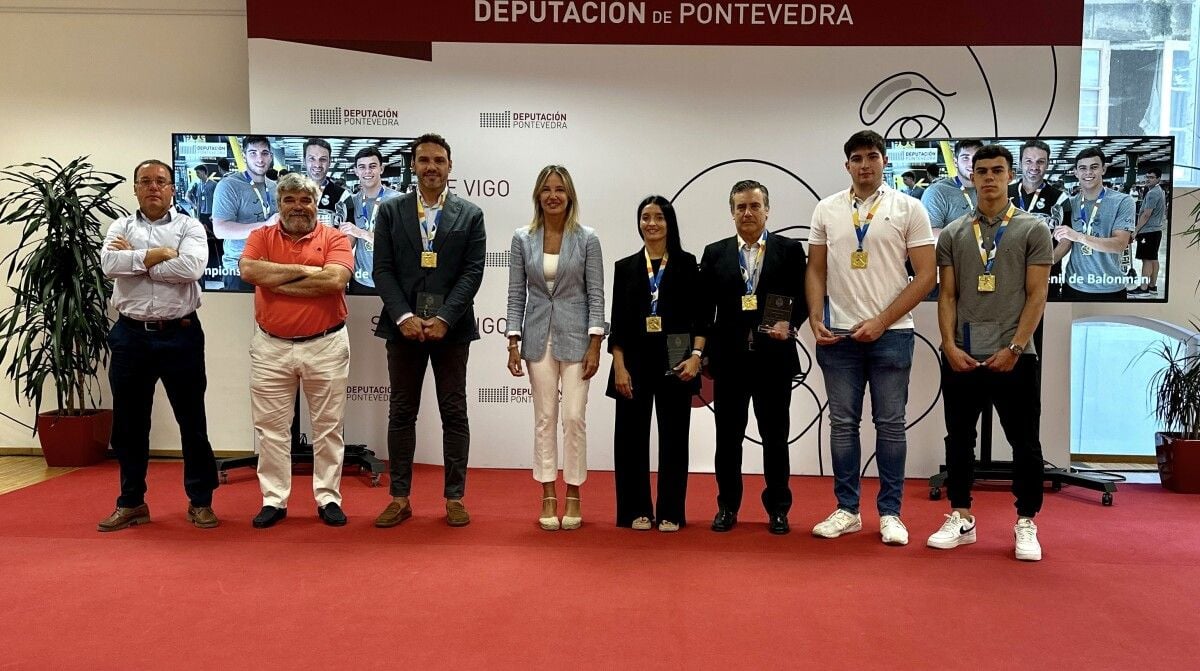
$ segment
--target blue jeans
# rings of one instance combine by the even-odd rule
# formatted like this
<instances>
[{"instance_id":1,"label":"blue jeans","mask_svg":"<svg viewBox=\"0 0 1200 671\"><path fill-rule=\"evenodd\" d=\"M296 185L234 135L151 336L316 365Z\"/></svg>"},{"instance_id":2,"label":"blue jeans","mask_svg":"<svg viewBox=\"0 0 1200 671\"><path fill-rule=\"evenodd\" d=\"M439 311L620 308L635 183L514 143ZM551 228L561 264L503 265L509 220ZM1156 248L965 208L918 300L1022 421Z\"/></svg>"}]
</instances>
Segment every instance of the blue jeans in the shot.
<instances>
[{"instance_id":1,"label":"blue jeans","mask_svg":"<svg viewBox=\"0 0 1200 671\"><path fill-rule=\"evenodd\" d=\"M904 481L906 451L905 414L915 337L912 329L887 330L877 341L862 344L845 337L836 344L816 347L817 360L823 372L828 401L830 424L830 443L834 476L834 491L839 507L853 513L859 513L861 454L860 430L864 393L869 382L872 407L872 417L876 432L876 461L880 479L880 490L876 504L880 515L899 515Z\"/></svg>"}]
</instances>

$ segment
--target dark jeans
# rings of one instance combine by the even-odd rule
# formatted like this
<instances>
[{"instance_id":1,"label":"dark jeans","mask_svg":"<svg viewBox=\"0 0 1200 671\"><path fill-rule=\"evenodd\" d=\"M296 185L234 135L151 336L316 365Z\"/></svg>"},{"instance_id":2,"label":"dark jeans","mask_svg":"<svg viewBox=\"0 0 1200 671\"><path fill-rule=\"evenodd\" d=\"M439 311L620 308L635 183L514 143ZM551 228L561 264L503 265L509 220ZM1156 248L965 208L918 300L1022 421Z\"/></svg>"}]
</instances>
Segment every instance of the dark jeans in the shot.
<instances>
[{"instance_id":1,"label":"dark jeans","mask_svg":"<svg viewBox=\"0 0 1200 671\"><path fill-rule=\"evenodd\" d=\"M457 499L464 496L470 438L466 399L466 371L470 343L423 343L401 338L386 343L391 393L389 408L388 437L390 492L392 496L409 496L411 491L412 468L416 445L416 423L427 365L431 360L443 430L444 482L444 498Z\"/></svg>"},{"instance_id":2,"label":"dark jeans","mask_svg":"<svg viewBox=\"0 0 1200 671\"><path fill-rule=\"evenodd\" d=\"M107 335L112 353L109 371L114 413L111 443L120 463L121 491L116 504L121 507L134 507L144 503L152 406L156 384L160 378L180 429L184 467L184 489L192 506L211 506L212 493L218 485L216 465L207 434L204 398L206 383L204 352L204 335L199 321L193 313L185 319L190 323L155 331L148 331L119 319Z\"/></svg>"},{"instance_id":3,"label":"dark jeans","mask_svg":"<svg viewBox=\"0 0 1200 671\"><path fill-rule=\"evenodd\" d=\"M974 471L977 424L986 407L994 406L1005 435L1012 448L1013 472L1012 491L1015 497L1018 516L1032 517L1041 509L1043 498L1043 462L1040 441L1040 363L1035 355L1022 355L1009 373L994 372L982 367L962 373L952 371L943 355L941 377L947 437L946 441L947 487L950 504L954 508L970 508Z\"/></svg>"},{"instance_id":4,"label":"dark jeans","mask_svg":"<svg viewBox=\"0 0 1200 671\"><path fill-rule=\"evenodd\" d=\"M740 509L743 489L741 469L744 437L749 413L749 405L752 400L763 446L764 475L766 486L762 494L762 502L768 513L787 513L792 503L792 495L789 488L790 464L788 437L790 426L790 404L792 377L771 369L770 362L760 362L752 352L724 375L714 378L714 396L716 431L717 435L714 462L718 487L718 504L735 514Z\"/></svg>"},{"instance_id":5,"label":"dark jeans","mask_svg":"<svg viewBox=\"0 0 1200 671\"><path fill-rule=\"evenodd\" d=\"M685 502L688 474L689 433L692 395L690 388L675 377L660 376L638 381L639 395L632 399L616 398L614 441L614 471L616 490L616 524L628 528L636 518L644 516L656 520L685 524ZM657 513L651 496L650 475L650 436L652 407L656 408L659 450Z\"/></svg>"}]
</instances>

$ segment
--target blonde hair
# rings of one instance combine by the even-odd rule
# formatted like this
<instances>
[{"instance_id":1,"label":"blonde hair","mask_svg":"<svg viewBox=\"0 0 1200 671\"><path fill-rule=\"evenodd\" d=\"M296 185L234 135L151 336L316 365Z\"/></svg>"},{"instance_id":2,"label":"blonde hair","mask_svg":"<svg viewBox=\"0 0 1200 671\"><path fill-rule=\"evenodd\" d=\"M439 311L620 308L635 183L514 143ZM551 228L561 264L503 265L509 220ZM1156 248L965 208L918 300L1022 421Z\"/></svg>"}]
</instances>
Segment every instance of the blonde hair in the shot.
<instances>
[{"instance_id":1,"label":"blonde hair","mask_svg":"<svg viewBox=\"0 0 1200 671\"><path fill-rule=\"evenodd\" d=\"M534 208L534 216L529 226L531 232L535 231L544 225L544 215L539 197L542 190L551 175L557 175L562 181L568 197L568 201L564 229L569 230L579 227L579 206L575 188L569 172L563 165L547 165L540 171L533 190L532 197Z\"/></svg>"}]
</instances>

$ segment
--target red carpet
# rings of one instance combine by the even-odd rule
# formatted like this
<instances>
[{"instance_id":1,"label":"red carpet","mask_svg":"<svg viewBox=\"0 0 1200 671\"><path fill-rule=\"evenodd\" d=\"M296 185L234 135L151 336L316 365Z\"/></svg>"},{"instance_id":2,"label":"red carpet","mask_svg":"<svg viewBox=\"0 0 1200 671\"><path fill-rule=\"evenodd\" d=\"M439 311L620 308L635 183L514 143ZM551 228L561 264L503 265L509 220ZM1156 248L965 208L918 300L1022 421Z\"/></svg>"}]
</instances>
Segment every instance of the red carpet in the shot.
<instances>
[{"instance_id":1,"label":"red carpet","mask_svg":"<svg viewBox=\"0 0 1200 671\"><path fill-rule=\"evenodd\" d=\"M525 471L472 470L467 487L471 526L452 530L442 522L441 469L420 466L415 478L414 519L392 530L375 529L371 522L387 501L387 492L349 475L342 486L350 525L331 529L316 520L308 477L298 476L288 519L272 530L253 530L249 522L261 502L252 470L239 471L215 496L222 527L201 531L186 524L179 463L152 463L150 485L151 524L105 535L94 524L110 512L117 487L116 465L109 462L0 497L0 555L5 560L0 603L0 669L565 668L971 668L1194 668L1200 590L1200 498L1168 493L1155 486L1122 486L1111 509L1100 506L1098 493L1069 488L1048 495L1039 523L1045 558L1034 565L1011 558L1012 497L1000 486L977 496L980 542L948 552L924 548L924 538L941 523L945 501L930 502L923 481L909 481L904 515L914 541L904 548L880 545L875 514L864 515L864 532L833 541L812 538L807 530L834 507L829 478L793 478L792 534L770 537L756 499L762 478L749 476L740 526L728 535L708 531L716 494L711 475L692 475L688 508L692 525L674 535L614 528L611 473L593 473L584 488L584 529L550 534L536 528L539 488ZM873 501L877 483L867 481L863 499Z\"/></svg>"}]
</instances>

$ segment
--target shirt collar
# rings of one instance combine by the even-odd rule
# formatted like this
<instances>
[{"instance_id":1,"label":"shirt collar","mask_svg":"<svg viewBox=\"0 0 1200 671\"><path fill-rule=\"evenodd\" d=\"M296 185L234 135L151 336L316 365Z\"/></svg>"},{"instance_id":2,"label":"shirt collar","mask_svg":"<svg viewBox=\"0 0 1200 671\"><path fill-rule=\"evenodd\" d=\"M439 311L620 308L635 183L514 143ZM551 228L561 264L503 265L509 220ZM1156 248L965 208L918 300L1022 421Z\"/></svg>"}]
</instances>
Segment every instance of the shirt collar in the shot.
<instances>
[{"instance_id":1,"label":"shirt collar","mask_svg":"<svg viewBox=\"0 0 1200 671\"><path fill-rule=\"evenodd\" d=\"M990 217L982 212L977 206L972 215L973 220L982 221L989 226L993 226L997 225L1003 221L1005 215L1008 211L1007 206L994 216Z\"/></svg>"},{"instance_id":2,"label":"shirt collar","mask_svg":"<svg viewBox=\"0 0 1200 671\"><path fill-rule=\"evenodd\" d=\"M861 203L865 204L883 196L890 189L887 183L885 182L870 196L864 200L860 200L854 193L853 188L849 189L848 191L851 201L856 205Z\"/></svg>"},{"instance_id":3,"label":"shirt collar","mask_svg":"<svg viewBox=\"0 0 1200 671\"><path fill-rule=\"evenodd\" d=\"M150 224L167 223L172 222L175 213L173 208L168 208L164 216L156 220L151 221L139 208L136 213L136 217L139 221Z\"/></svg>"}]
</instances>

